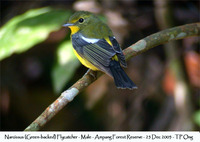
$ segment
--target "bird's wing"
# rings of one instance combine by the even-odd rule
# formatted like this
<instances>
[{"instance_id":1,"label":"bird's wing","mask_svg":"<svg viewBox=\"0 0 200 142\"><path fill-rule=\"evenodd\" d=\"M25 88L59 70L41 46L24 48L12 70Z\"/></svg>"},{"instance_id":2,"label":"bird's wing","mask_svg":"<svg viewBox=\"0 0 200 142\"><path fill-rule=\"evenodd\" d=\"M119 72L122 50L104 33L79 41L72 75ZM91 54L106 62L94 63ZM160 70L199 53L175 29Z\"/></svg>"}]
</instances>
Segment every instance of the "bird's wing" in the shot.
<instances>
[{"instance_id":1,"label":"bird's wing","mask_svg":"<svg viewBox=\"0 0 200 142\"><path fill-rule=\"evenodd\" d=\"M86 59L94 65L98 67L103 70L105 70L106 67L108 67L112 58L116 53L114 49L107 43L105 39L101 39L97 42L92 44L88 44L84 46L83 47L83 54Z\"/></svg>"},{"instance_id":2,"label":"bird's wing","mask_svg":"<svg viewBox=\"0 0 200 142\"><path fill-rule=\"evenodd\" d=\"M112 46L104 39L89 39L83 38L79 35L77 36L72 36L73 46L78 53L81 57L86 59L87 60L91 63L98 68L99 68L104 71L108 68L109 65L111 60L114 55L117 55L118 59L122 66L126 67L126 65L125 58L121 49L118 43L115 38L111 37L109 37L110 40L113 46Z\"/></svg>"},{"instance_id":3,"label":"bird's wing","mask_svg":"<svg viewBox=\"0 0 200 142\"><path fill-rule=\"evenodd\" d=\"M108 42L104 39L96 39L98 40L92 39L86 40L86 39L79 36L72 36L72 40L73 46L79 55L83 58L87 60L95 66L100 69L104 71L107 69L112 58L116 53L116 52Z\"/></svg>"},{"instance_id":4,"label":"bird's wing","mask_svg":"<svg viewBox=\"0 0 200 142\"><path fill-rule=\"evenodd\" d=\"M117 41L114 37L109 37L110 40L113 46L112 46L115 51L117 54L116 54L119 60L119 61L123 67L127 67L127 66L124 55Z\"/></svg>"}]
</instances>

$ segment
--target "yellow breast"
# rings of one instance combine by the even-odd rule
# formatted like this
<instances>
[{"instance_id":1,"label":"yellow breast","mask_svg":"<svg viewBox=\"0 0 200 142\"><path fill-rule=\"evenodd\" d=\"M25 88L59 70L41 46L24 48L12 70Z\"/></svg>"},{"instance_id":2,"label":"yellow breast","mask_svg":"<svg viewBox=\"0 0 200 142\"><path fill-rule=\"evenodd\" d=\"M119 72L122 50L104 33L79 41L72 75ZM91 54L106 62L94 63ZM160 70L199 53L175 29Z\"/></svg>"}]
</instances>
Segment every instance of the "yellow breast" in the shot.
<instances>
[{"instance_id":1,"label":"yellow breast","mask_svg":"<svg viewBox=\"0 0 200 142\"><path fill-rule=\"evenodd\" d=\"M88 68L91 68L89 69L96 71L100 69L97 68L88 61L80 56L76 51L77 50L73 49L74 52L77 57L82 64Z\"/></svg>"}]
</instances>

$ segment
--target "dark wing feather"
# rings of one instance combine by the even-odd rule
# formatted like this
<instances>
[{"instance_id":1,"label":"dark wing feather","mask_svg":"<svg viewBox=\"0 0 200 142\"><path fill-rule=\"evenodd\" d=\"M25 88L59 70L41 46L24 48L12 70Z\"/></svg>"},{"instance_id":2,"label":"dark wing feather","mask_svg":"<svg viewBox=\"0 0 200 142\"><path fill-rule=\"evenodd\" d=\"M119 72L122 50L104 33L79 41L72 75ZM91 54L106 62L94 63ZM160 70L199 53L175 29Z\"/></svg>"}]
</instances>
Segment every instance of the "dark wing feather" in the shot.
<instances>
[{"instance_id":1,"label":"dark wing feather","mask_svg":"<svg viewBox=\"0 0 200 142\"><path fill-rule=\"evenodd\" d=\"M85 59L86 59L94 65L104 71L107 71L107 69L110 63L112 57L116 54L114 50L111 47L104 39L100 39L98 42L91 44L90 44L83 46L83 54Z\"/></svg>"},{"instance_id":2,"label":"dark wing feather","mask_svg":"<svg viewBox=\"0 0 200 142\"><path fill-rule=\"evenodd\" d=\"M73 35L72 35L71 39L72 37L72 43L73 47L82 58L83 56L83 48L82 47L86 45L91 44L87 42L81 38L80 39L80 35L79 34L75 34Z\"/></svg>"},{"instance_id":3,"label":"dark wing feather","mask_svg":"<svg viewBox=\"0 0 200 142\"><path fill-rule=\"evenodd\" d=\"M113 46L112 46L114 50L117 54L116 54L119 60L119 61L123 67L127 67L127 66L124 55L117 41L114 37L109 37L110 40Z\"/></svg>"},{"instance_id":4,"label":"dark wing feather","mask_svg":"<svg viewBox=\"0 0 200 142\"><path fill-rule=\"evenodd\" d=\"M113 47L104 39L100 39L95 43L89 43L81 38L80 35L81 34L76 34L72 35L72 43L74 48L81 57L86 59L87 60L95 66L103 71L109 73L107 74L111 74L109 67L110 62L113 56L116 55L117 55L120 62L123 66L126 66L126 64L124 56L121 49L120 49L119 45L115 39L114 38L110 38L111 41L113 45Z\"/></svg>"}]
</instances>

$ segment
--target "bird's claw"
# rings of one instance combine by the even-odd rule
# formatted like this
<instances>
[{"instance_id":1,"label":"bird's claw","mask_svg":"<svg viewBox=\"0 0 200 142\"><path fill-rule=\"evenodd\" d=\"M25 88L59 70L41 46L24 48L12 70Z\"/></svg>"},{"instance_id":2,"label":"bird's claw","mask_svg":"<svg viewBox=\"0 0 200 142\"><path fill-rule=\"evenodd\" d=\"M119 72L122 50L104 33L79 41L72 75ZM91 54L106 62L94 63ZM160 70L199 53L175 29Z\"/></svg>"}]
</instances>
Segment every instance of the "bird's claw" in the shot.
<instances>
[{"instance_id":1,"label":"bird's claw","mask_svg":"<svg viewBox=\"0 0 200 142\"><path fill-rule=\"evenodd\" d=\"M83 75L86 76L87 74L91 75L95 80L96 78L96 72L90 69L88 69L86 73Z\"/></svg>"}]
</instances>

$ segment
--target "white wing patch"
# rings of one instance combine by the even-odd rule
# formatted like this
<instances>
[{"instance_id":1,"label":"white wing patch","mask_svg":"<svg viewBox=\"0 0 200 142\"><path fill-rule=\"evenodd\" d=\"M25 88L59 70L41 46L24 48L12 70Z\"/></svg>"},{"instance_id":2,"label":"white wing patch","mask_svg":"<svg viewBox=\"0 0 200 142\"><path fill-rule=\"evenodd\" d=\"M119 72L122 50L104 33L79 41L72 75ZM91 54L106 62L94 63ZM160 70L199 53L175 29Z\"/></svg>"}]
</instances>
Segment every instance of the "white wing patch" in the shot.
<instances>
[{"instance_id":1,"label":"white wing patch","mask_svg":"<svg viewBox=\"0 0 200 142\"><path fill-rule=\"evenodd\" d=\"M83 36L81 36L83 40L84 40L89 43L95 43L99 41L99 39L91 38L87 38Z\"/></svg>"}]
</instances>

